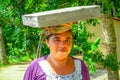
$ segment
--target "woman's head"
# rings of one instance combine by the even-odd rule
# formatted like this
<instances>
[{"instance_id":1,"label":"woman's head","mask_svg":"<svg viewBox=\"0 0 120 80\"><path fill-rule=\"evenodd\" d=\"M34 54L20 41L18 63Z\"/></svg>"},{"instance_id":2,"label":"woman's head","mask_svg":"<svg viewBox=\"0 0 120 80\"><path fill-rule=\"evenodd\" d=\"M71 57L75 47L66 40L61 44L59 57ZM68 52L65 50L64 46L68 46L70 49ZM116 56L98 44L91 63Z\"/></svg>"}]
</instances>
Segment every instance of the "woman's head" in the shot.
<instances>
[{"instance_id":1,"label":"woman's head","mask_svg":"<svg viewBox=\"0 0 120 80\"><path fill-rule=\"evenodd\" d=\"M73 34L71 30L70 31L71 27L71 24L69 23L70 24L65 24L61 26L62 25L58 26L48 27L46 29L46 33L45 31L46 35L46 43L48 46L50 50L50 55L51 55L55 58L61 60L66 58L69 54L70 53L73 41Z\"/></svg>"},{"instance_id":2,"label":"woman's head","mask_svg":"<svg viewBox=\"0 0 120 80\"><path fill-rule=\"evenodd\" d=\"M66 31L62 33L58 33L49 35L47 39L46 38L46 43L48 46L50 50L50 54L55 58L61 60L66 58L69 54L70 53L73 41L73 35L71 31L69 30L67 31Z\"/></svg>"}]
</instances>

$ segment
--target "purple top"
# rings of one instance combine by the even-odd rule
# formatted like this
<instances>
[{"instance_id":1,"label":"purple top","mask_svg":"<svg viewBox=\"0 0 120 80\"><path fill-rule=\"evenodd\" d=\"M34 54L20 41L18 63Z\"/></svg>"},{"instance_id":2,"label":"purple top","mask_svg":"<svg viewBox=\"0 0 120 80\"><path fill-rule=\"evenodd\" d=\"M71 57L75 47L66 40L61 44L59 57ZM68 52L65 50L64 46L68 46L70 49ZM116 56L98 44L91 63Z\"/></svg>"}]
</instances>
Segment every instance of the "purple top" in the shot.
<instances>
[{"instance_id":1,"label":"purple top","mask_svg":"<svg viewBox=\"0 0 120 80\"><path fill-rule=\"evenodd\" d=\"M27 69L24 76L24 80L46 80L46 75L42 68L41 67L39 63L41 61L42 61L46 60L47 56L42 56L44 57L39 58L32 62L28 68ZM83 61L79 59L75 58L73 59L75 60L79 60L81 63L81 68L82 80L90 80L89 73ZM77 78L76 80L78 80Z\"/></svg>"}]
</instances>

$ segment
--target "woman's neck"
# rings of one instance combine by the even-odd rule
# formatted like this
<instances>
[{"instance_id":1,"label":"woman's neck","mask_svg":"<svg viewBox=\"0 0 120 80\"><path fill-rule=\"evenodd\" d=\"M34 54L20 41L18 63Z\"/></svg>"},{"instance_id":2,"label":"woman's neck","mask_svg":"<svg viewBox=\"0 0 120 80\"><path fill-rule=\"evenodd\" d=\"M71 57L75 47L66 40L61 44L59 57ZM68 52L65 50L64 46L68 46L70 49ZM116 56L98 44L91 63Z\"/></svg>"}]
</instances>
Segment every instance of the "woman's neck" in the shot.
<instances>
[{"instance_id":1,"label":"woman's neck","mask_svg":"<svg viewBox=\"0 0 120 80\"><path fill-rule=\"evenodd\" d=\"M47 58L47 60L50 64L55 66L58 67L63 67L67 65L68 65L71 60L69 59L71 59L70 56L66 57L65 59L61 60L55 58L51 55L50 54Z\"/></svg>"},{"instance_id":2,"label":"woman's neck","mask_svg":"<svg viewBox=\"0 0 120 80\"><path fill-rule=\"evenodd\" d=\"M46 59L49 64L50 64L50 68L53 73L61 75L66 75L72 73L74 70L75 69L74 62L73 58L69 56L63 60L58 60L53 57L50 55L46 58ZM62 70L61 71L61 69L62 69Z\"/></svg>"}]
</instances>

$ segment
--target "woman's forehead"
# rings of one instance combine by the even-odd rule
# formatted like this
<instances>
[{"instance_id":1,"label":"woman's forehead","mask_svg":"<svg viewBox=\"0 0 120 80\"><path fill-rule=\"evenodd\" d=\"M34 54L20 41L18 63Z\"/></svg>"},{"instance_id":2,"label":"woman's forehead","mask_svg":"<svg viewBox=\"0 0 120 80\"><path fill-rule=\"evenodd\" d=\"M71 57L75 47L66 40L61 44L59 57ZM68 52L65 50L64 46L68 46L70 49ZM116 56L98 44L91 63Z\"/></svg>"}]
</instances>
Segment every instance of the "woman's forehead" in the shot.
<instances>
[{"instance_id":1,"label":"woman's forehead","mask_svg":"<svg viewBox=\"0 0 120 80\"><path fill-rule=\"evenodd\" d=\"M69 31L65 31L67 32L56 34L51 35L55 38L64 37L68 38L72 38L72 33Z\"/></svg>"}]
</instances>

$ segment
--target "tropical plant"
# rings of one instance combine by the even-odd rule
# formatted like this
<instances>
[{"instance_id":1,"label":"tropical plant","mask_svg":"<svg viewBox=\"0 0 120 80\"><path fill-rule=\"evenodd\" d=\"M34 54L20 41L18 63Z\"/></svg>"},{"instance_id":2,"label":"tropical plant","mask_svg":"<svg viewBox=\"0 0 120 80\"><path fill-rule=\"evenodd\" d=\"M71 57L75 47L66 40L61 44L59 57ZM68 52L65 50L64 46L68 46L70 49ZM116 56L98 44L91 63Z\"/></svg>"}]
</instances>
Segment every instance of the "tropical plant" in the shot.
<instances>
[{"instance_id":1,"label":"tropical plant","mask_svg":"<svg viewBox=\"0 0 120 80\"><path fill-rule=\"evenodd\" d=\"M17 59L22 60L23 60L23 57L28 56L33 59L34 55L33 55L36 50L37 45L37 41L39 40L40 31L39 29L35 29L28 27L23 26L22 23L22 18L21 18L23 14L25 14L41 11L46 10L46 5L47 5L45 0L40 1L34 0L18 0L20 1L12 0L5 0L0 2L0 24L2 29L5 45L6 52L8 59L10 62L17 61ZM36 3L41 3L39 4ZM28 59L27 57L26 59Z\"/></svg>"}]
</instances>

